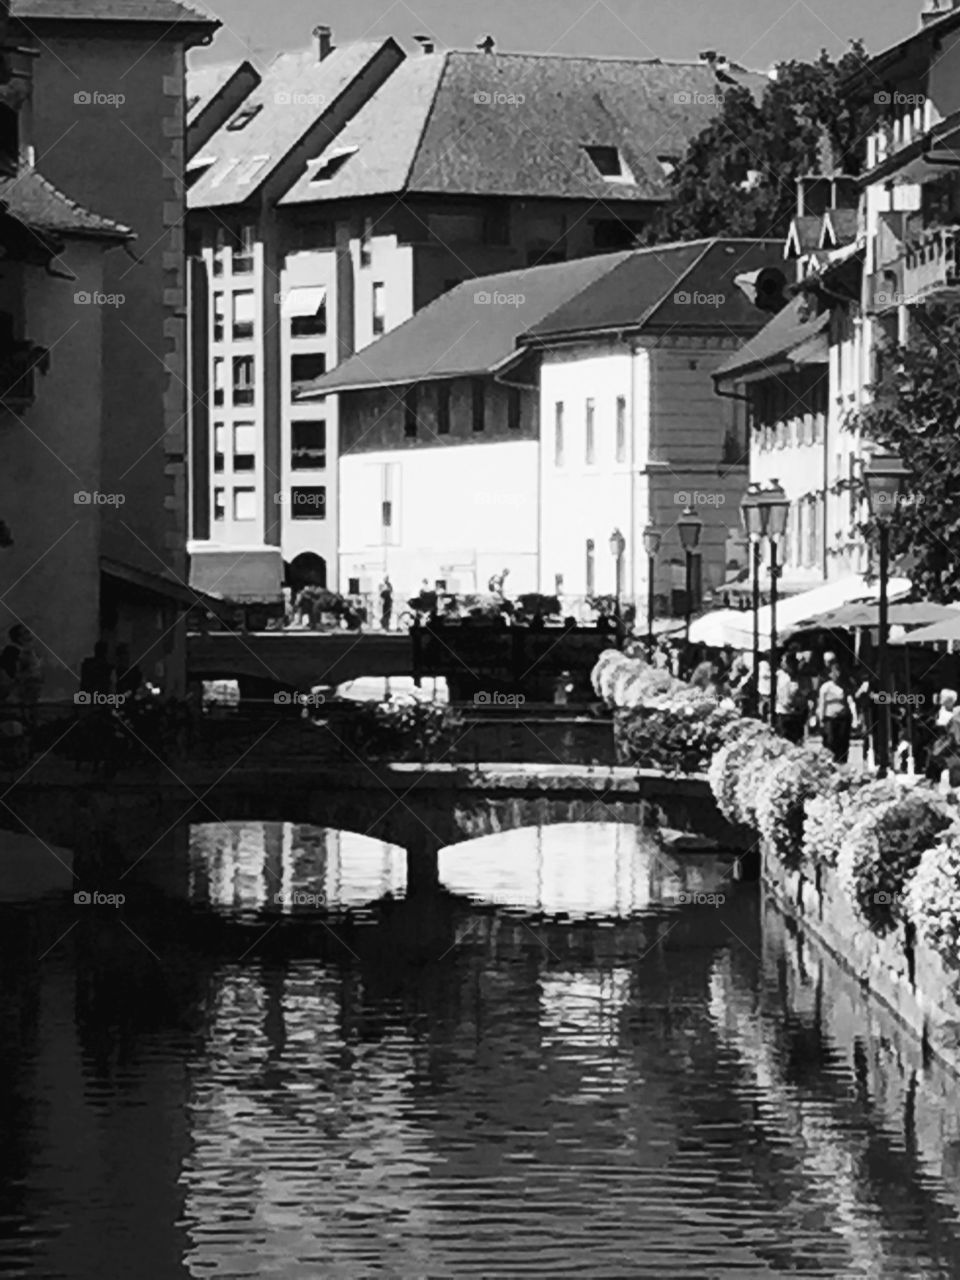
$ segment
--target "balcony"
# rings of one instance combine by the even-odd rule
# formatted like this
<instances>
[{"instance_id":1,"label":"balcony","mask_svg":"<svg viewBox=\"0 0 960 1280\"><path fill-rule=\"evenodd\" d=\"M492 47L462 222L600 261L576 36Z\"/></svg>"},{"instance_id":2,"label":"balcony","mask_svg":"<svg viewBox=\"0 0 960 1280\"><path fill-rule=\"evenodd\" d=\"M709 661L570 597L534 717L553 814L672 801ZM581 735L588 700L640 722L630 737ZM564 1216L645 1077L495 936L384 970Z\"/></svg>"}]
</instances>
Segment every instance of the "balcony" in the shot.
<instances>
[{"instance_id":1,"label":"balcony","mask_svg":"<svg viewBox=\"0 0 960 1280\"><path fill-rule=\"evenodd\" d=\"M32 405L36 397L35 380L37 371L45 375L49 366L49 351L29 341L15 342L0 360L0 404L13 411L20 411Z\"/></svg>"},{"instance_id":2,"label":"balcony","mask_svg":"<svg viewBox=\"0 0 960 1280\"><path fill-rule=\"evenodd\" d=\"M958 261L958 248L960 244L960 226L933 228L906 243L903 273L904 292L911 303L956 296L960 291L960 265Z\"/></svg>"}]
</instances>

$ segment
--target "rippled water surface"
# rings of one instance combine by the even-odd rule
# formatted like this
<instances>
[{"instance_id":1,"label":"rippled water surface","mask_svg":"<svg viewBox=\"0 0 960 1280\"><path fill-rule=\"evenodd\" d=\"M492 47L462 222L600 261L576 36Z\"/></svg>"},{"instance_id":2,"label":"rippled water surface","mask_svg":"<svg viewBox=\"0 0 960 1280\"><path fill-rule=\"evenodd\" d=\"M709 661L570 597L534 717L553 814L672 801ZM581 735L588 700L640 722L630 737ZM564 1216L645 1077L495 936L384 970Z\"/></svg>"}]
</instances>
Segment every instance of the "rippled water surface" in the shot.
<instances>
[{"instance_id":1,"label":"rippled water surface","mask_svg":"<svg viewBox=\"0 0 960 1280\"><path fill-rule=\"evenodd\" d=\"M191 1277L639 1277L709 1280L735 1276L960 1277L960 1088L952 1076L922 1062L915 1048L832 962L798 942L753 886L731 884L723 860L699 854L664 855L632 829L592 824L513 832L444 851L439 868L445 892L423 904L404 901L404 853L360 838L280 824L195 828L174 865L116 909L2 909L0 1275L88 1280Z\"/></svg>"}]
</instances>

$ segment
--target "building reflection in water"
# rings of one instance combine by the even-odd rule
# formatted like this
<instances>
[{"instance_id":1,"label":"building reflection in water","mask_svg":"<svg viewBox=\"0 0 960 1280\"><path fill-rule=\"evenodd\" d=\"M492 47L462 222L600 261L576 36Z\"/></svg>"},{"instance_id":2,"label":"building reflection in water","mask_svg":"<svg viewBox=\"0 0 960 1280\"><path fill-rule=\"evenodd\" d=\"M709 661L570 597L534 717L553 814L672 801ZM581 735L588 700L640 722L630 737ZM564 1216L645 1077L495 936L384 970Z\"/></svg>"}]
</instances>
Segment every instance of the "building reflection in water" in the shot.
<instances>
[{"instance_id":1,"label":"building reflection in water","mask_svg":"<svg viewBox=\"0 0 960 1280\"><path fill-rule=\"evenodd\" d=\"M248 822L196 824L190 828L188 894L193 905L217 910L248 912L266 909L294 912L325 904L344 908L358 908L389 893L402 894L406 881L405 852L395 846L354 833L290 823ZM294 894L308 895L308 901L296 902Z\"/></svg>"}]
</instances>

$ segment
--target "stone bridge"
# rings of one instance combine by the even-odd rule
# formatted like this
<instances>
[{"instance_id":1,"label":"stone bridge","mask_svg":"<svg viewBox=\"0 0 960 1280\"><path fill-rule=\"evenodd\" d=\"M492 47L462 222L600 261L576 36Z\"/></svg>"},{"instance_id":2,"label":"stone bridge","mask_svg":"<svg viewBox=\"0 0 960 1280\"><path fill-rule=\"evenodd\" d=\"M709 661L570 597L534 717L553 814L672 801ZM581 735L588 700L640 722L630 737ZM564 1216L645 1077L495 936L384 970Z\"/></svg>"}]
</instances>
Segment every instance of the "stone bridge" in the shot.
<instances>
[{"instance_id":1,"label":"stone bridge","mask_svg":"<svg viewBox=\"0 0 960 1280\"><path fill-rule=\"evenodd\" d=\"M71 848L114 847L125 868L138 865L145 857L161 857L185 824L251 820L308 824L367 836L406 849L410 892L436 883L439 851L449 845L516 828L583 822L659 825L715 839L723 849L739 852L752 848L755 839L750 831L731 827L718 812L704 777L668 777L654 771L566 766L483 766L475 767L403 765L322 773L298 769L292 760L290 768L273 771L234 769L221 778L164 779L150 783L121 780L98 786L89 783L31 784L29 776L9 791L3 804L25 829L47 841Z\"/></svg>"},{"instance_id":2,"label":"stone bridge","mask_svg":"<svg viewBox=\"0 0 960 1280\"><path fill-rule=\"evenodd\" d=\"M258 633L216 632L189 634L187 645L187 668L190 679L234 679L251 686L263 685L302 690L321 684L336 685L364 676L401 676L413 674L413 647L410 635L343 631L324 634L309 632L268 632Z\"/></svg>"}]
</instances>

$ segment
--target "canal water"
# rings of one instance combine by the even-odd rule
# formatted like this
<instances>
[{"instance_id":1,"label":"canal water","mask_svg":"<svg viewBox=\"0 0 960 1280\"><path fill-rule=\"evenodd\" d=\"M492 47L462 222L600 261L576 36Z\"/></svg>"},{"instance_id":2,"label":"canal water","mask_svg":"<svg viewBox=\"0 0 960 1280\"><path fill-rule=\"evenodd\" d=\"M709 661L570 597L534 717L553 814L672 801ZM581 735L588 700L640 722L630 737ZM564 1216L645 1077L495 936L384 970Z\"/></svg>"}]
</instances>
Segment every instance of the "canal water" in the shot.
<instances>
[{"instance_id":1,"label":"canal water","mask_svg":"<svg viewBox=\"0 0 960 1280\"><path fill-rule=\"evenodd\" d=\"M439 896L407 903L403 852L356 836L284 824L236 823L182 831L178 854L126 886L124 904L62 902L0 907L0 1150L0 1276L84 1280L206 1278L636 1277L723 1280L727 1277L960 1277L960 1083L921 1057L913 1043L836 964L802 942L750 884L732 883L726 858L661 850L652 834L600 823L509 832L443 851Z\"/></svg>"}]
</instances>

